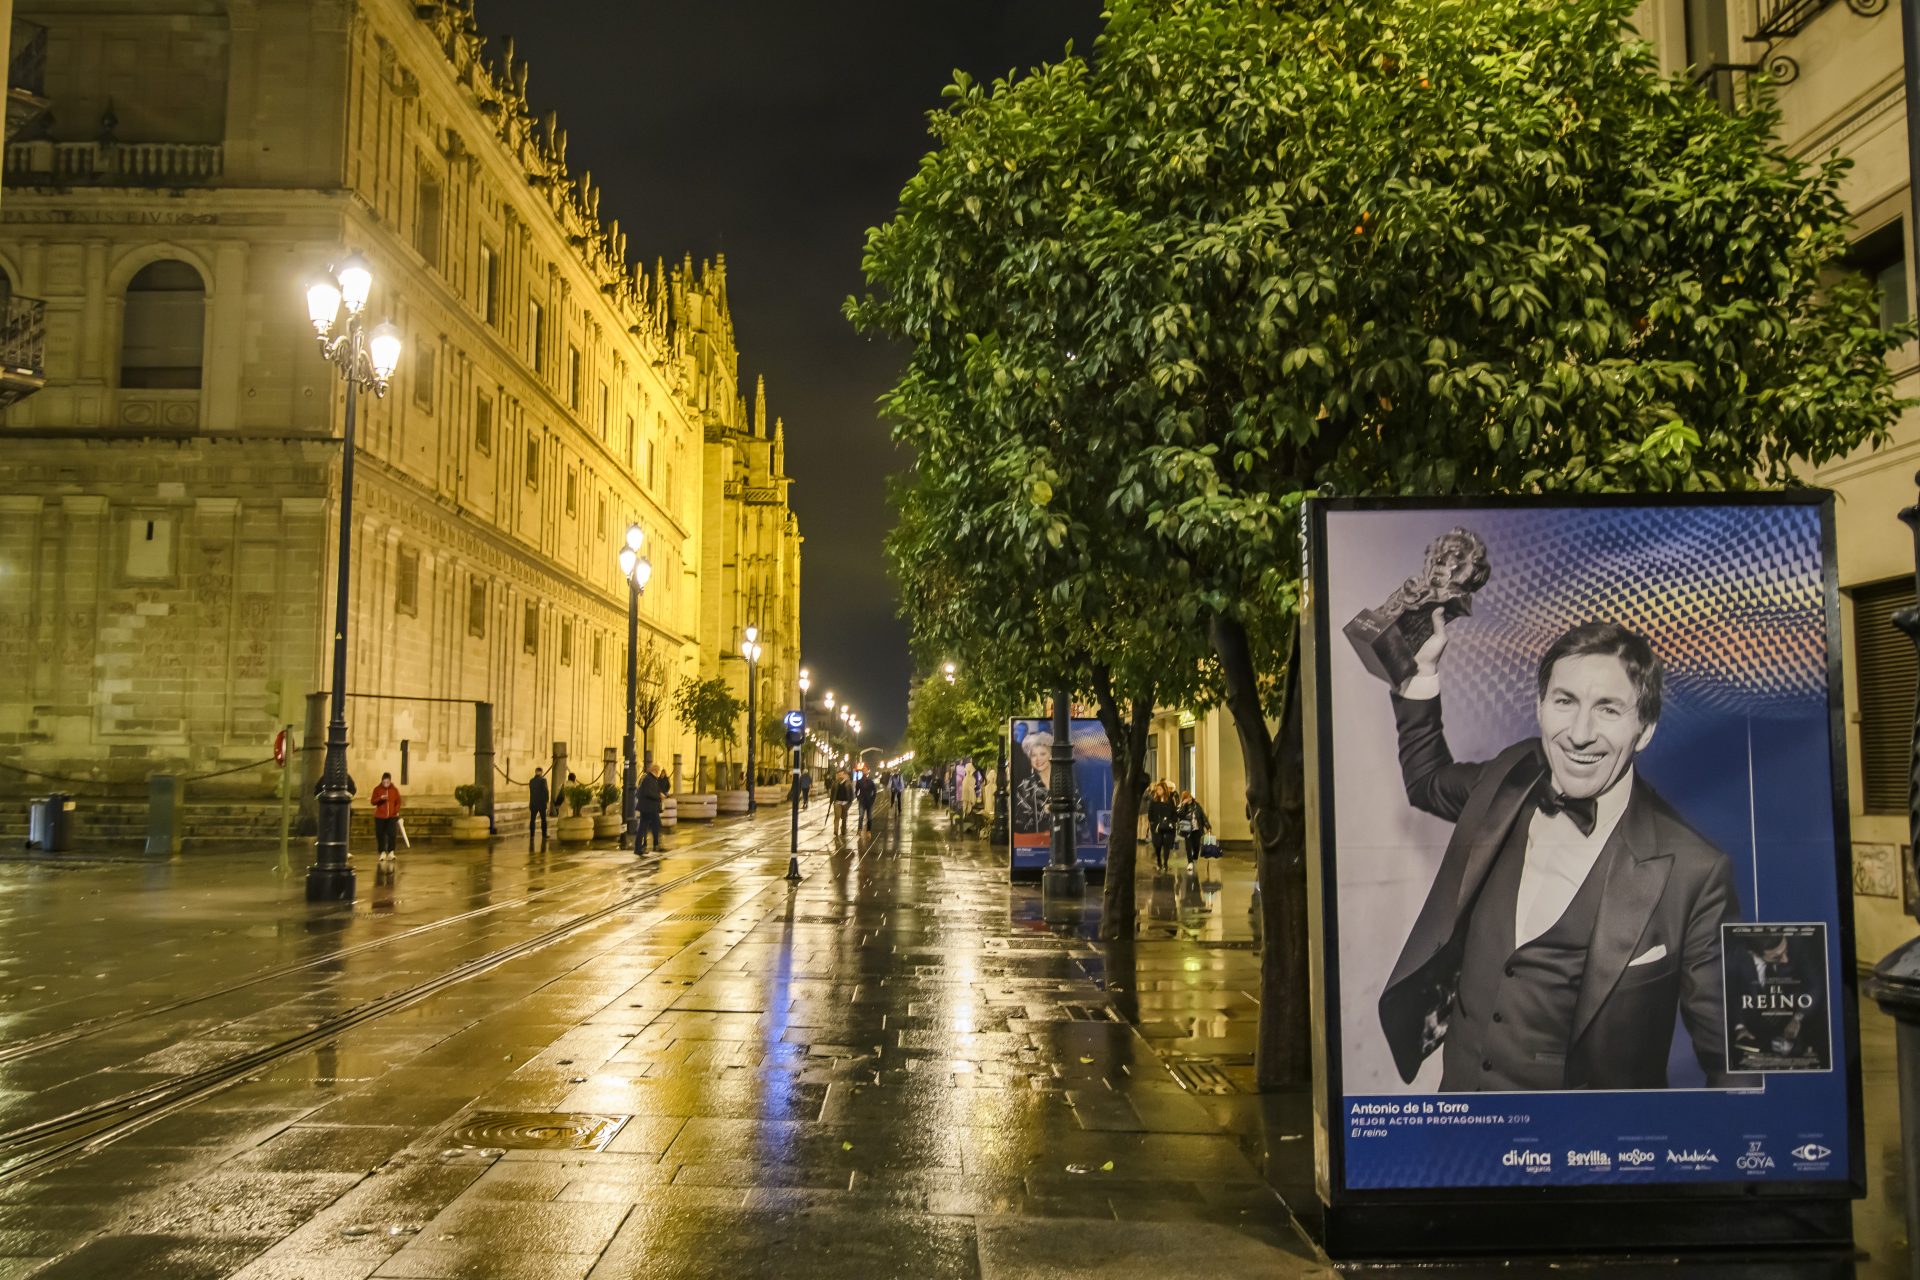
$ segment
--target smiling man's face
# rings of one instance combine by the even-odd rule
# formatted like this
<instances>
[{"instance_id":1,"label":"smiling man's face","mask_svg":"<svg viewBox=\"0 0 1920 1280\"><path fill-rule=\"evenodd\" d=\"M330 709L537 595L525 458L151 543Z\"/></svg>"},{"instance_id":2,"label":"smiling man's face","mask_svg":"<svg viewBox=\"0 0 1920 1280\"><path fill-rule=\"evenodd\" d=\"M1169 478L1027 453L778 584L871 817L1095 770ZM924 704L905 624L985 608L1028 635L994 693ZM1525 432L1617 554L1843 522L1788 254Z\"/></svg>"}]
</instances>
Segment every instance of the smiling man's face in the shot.
<instances>
[{"instance_id":1,"label":"smiling man's face","mask_svg":"<svg viewBox=\"0 0 1920 1280\"><path fill-rule=\"evenodd\" d=\"M1537 709L1541 733L1556 790L1565 796L1578 799L1597 796L1615 784L1651 740L1657 725L1643 722L1638 709L1638 693L1621 659L1610 654L1587 654L1563 658L1555 663Z\"/></svg>"}]
</instances>

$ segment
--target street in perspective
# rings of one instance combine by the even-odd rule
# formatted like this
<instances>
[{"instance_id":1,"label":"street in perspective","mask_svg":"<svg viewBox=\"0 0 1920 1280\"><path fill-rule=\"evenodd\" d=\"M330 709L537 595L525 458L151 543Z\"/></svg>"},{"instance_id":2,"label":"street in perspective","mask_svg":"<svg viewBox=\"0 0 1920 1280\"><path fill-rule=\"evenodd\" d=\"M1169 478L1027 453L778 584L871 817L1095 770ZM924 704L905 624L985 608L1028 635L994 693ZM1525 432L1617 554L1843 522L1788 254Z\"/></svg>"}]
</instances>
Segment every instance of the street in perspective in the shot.
<instances>
[{"instance_id":1,"label":"street in perspective","mask_svg":"<svg viewBox=\"0 0 1920 1280\"><path fill-rule=\"evenodd\" d=\"M1920 200L1920 0L1002 0L641 7L600 0L14 0L0 28L8 86L0 238L0 1280L626 1280L641 1277L1693 1277L1703 1280L1920 1280L1920 344L1913 248Z\"/></svg>"}]
</instances>

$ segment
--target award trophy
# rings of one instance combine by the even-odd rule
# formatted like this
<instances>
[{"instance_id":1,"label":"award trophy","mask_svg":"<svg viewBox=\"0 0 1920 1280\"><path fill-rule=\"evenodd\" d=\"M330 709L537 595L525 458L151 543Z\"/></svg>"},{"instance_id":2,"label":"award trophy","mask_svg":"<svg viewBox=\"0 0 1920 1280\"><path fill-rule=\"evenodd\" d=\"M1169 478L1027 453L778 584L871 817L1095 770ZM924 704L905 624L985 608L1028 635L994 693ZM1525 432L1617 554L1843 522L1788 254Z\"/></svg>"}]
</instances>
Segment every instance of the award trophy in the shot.
<instances>
[{"instance_id":1,"label":"award trophy","mask_svg":"<svg viewBox=\"0 0 1920 1280\"><path fill-rule=\"evenodd\" d=\"M1432 610L1442 608L1448 621L1471 613L1472 593L1485 586L1491 576L1486 544L1479 535L1458 526L1433 541L1427 549L1423 573L1407 579L1380 607L1361 611L1343 629L1368 671L1398 689L1416 673L1415 655L1433 632Z\"/></svg>"}]
</instances>

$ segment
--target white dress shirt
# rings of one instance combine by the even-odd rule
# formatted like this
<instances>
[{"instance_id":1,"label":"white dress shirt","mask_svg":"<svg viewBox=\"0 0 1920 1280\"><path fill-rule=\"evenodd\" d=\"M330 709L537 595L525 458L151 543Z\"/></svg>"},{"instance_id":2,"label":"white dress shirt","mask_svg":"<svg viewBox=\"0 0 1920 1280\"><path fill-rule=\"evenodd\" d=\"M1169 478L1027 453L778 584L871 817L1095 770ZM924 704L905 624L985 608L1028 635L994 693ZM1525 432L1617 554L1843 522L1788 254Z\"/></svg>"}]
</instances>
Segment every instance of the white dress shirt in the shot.
<instances>
[{"instance_id":1,"label":"white dress shirt","mask_svg":"<svg viewBox=\"0 0 1920 1280\"><path fill-rule=\"evenodd\" d=\"M1576 823L1564 812L1552 816L1532 807L1526 853L1516 902L1515 947L1523 946L1547 932L1561 918L1587 878L1623 814L1631 792L1634 773L1631 766L1615 784L1596 798L1596 820L1591 834L1583 834Z\"/></svg>"}]
</instances>

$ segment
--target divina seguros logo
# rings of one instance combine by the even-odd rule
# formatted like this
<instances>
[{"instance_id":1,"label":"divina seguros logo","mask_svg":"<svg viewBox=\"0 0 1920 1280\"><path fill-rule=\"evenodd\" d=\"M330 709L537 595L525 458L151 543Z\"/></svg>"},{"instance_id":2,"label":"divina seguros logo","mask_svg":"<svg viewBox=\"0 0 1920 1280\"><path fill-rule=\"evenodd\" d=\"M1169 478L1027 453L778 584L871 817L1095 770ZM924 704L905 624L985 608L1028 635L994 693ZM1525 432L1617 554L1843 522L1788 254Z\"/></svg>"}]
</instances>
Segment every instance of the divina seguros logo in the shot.
<instances>
[{"instance_id":1,"label":"divina seguros logo","mask_svg":"<svg viewBox=\"0 0 1920 1280\"><path fill-rule=\"evenodd\" d=\"M1530 1175L1551 1172L1553 1165L1553 1159L1550 1152L1538 1150L1510 1149L1502 1158L1501 1162L1504 1167L1518 1169Z\"/></svg>"}]
</instances>

